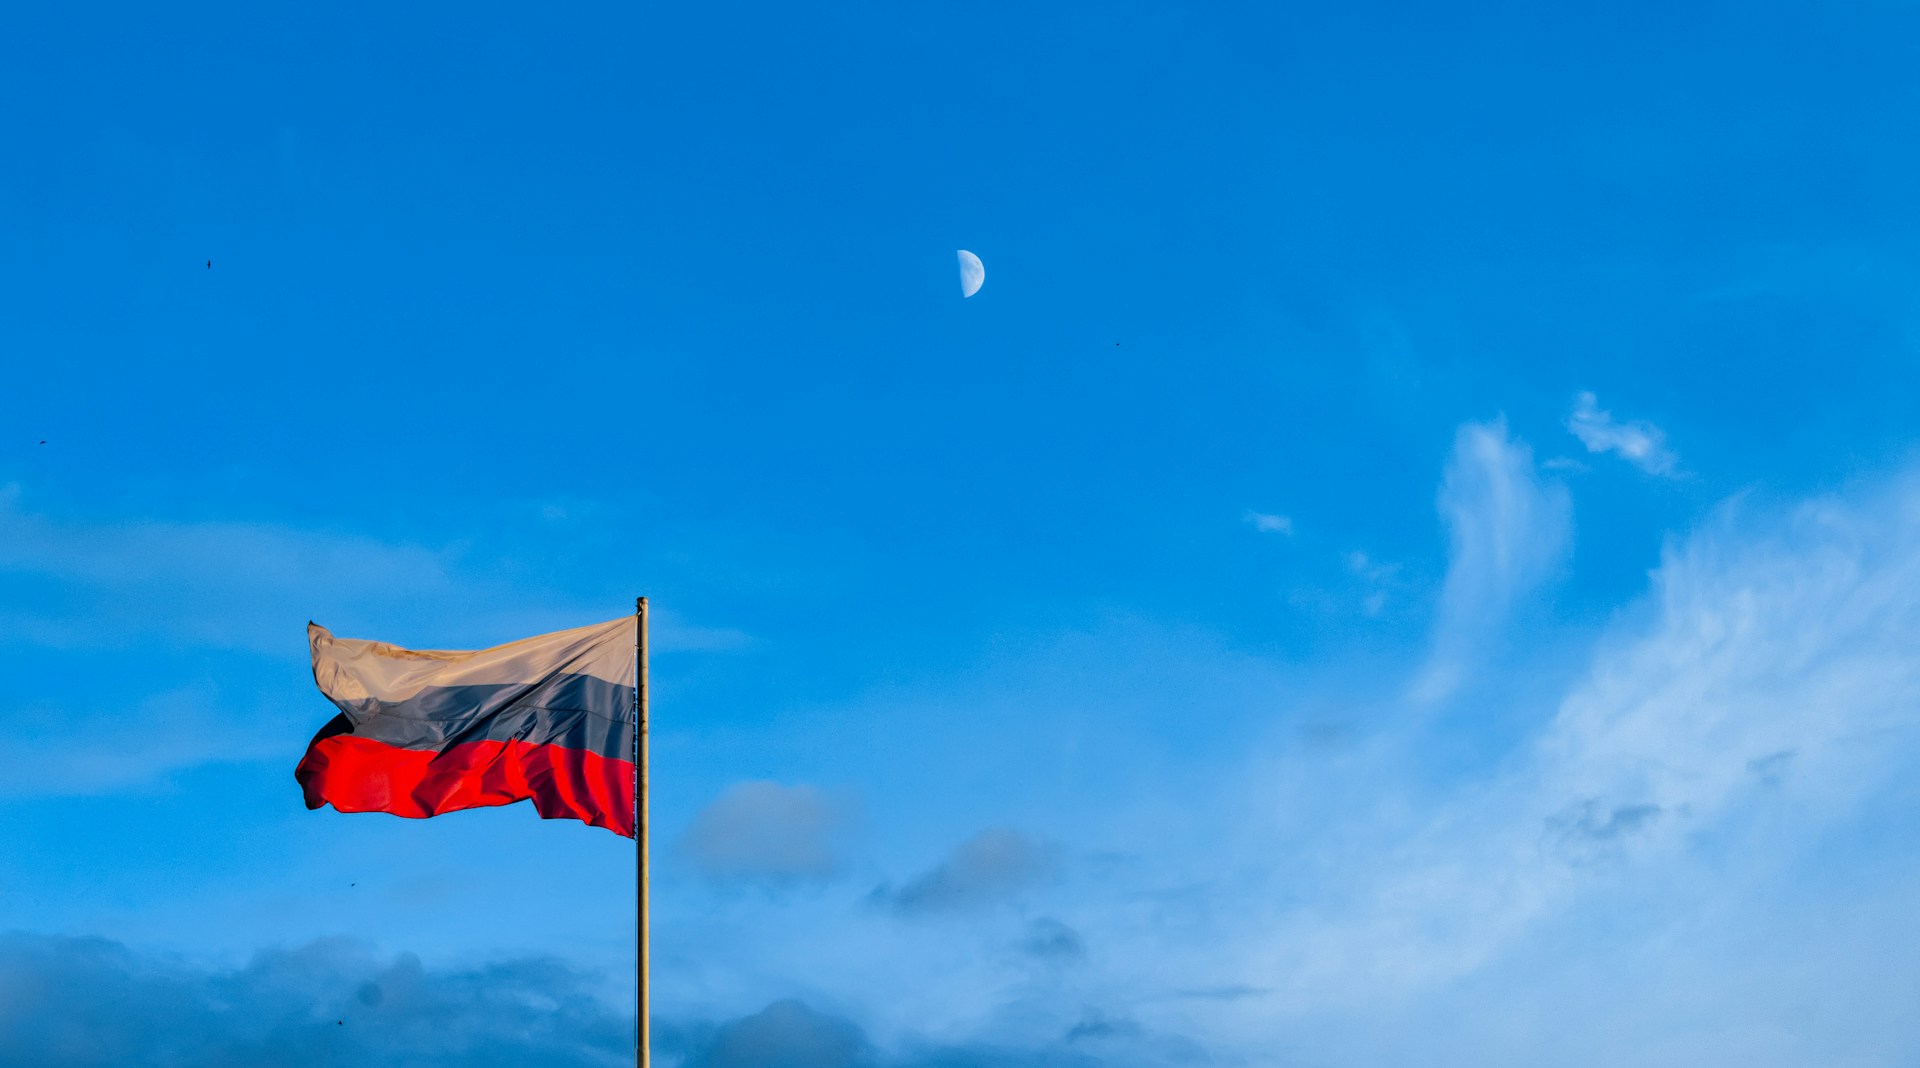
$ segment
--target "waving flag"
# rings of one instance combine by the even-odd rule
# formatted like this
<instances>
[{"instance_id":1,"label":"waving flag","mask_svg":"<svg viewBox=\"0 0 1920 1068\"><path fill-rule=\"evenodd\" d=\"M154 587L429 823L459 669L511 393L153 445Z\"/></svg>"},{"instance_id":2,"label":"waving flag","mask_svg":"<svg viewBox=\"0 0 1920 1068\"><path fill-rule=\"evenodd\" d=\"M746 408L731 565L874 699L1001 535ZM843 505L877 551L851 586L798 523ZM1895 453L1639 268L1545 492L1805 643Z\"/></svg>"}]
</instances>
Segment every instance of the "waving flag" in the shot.
<instances>
[{"instance_id":1,"label":"waving flag","mask_svg":"<svg viewBox=\"0 0 1920 1068\"><path fill-rule=\"evenodd\" d=\"M531 800L542 818L572 818L631 837L635 834L636 623L630 617L473 651L415 651L376 641L335 638L325 627L308 624L315 682L341 712L315 736L295 773L311 810L330 803L341 812L383 812L417 819L463 809Z\"/></svg>"}]
</instances>

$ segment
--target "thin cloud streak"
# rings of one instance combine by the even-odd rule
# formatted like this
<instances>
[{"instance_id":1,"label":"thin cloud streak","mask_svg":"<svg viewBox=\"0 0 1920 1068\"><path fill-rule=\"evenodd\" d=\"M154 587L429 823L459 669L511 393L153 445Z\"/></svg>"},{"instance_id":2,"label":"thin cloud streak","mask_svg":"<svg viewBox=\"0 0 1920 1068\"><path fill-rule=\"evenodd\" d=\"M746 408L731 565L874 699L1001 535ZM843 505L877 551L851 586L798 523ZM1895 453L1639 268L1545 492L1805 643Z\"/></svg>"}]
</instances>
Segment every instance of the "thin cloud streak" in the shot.
<instances>
[{"instance_id":1,"label":"thin cloud streak","mask_svg":"<svg viewBox=\"0 0 1920 1068\"><path fill-rule=\"evenodd\" d=\"M0 728L0 797L73 797L113 793L163 781L175 772L211 763L241 763L286 757L289 744L311 729L295 711L254 708L244 715L231 709L214 686L197 685L160 693L129 708L71 710L44 705L12 710Z\"/></svg>"},{"instance_id":2,"label":"thin cloud streak","mask_svg":"<svg viewBox=\"0 0 1920 1068\"><path fill-rule=\"evenodd\" d=\"M490 576L485 561L471 559L461 546L425 547L333 530L311 530L270 523L220 520L181 521L131 517L93 521L54 517L23 510L17 485L0 492L0 591L15 594L0 612L0 641L76 650L122 648L137 640L245 651L271 656L305 656L304 623L313 618L349 633L344 621L373 619L382 639L442 648L517 638L607 618L623 606L583 607L548 591L513 588ZM751 644L751 637L735 629L697 625L672 611L655 611L651 649L659 653L734 650Z\"/></svg>"},{"instance_id":3,"label":"thin cloud streak","mask_svg":"<svg viewBox=\"0 0 1920 1068\"><path fill-rule=\"evenodd\" d=\"M1529 445L1511 437L1503 419L1488 423L1467 423L1458 429L1438 497L1438 507L1450 537L1449 567L1439 600L1432 655L1413 692L1422 700L1440 700L1453 692L1497 639L1501 626L1518 601L1546 580L1565 558L1572 534L1571 502L1564 486L1538 478Z\"/></svg>"}]
</instances>

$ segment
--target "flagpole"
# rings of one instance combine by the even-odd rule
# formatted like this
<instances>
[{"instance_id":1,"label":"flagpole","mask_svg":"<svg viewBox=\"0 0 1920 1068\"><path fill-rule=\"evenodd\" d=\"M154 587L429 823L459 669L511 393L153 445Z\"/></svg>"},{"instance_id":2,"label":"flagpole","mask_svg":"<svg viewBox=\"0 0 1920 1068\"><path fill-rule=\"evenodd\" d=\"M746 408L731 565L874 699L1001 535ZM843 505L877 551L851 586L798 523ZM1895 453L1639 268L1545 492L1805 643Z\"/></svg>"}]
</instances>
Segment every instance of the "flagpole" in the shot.
<instances>
[{"instance_id":1,"label":"flagpole","mask_svg":"<svg viewBox=\"0 0 1920 1068\"><path fill-rule=\"evenodd\" d=\"M636 655L637 665L635 763L635 808L637 929L636 946L636 1068L650 1068L649 927L649 898L650 894L648 832L648 707L647 598L636 599Z\"/></svg>"}]
</instances>

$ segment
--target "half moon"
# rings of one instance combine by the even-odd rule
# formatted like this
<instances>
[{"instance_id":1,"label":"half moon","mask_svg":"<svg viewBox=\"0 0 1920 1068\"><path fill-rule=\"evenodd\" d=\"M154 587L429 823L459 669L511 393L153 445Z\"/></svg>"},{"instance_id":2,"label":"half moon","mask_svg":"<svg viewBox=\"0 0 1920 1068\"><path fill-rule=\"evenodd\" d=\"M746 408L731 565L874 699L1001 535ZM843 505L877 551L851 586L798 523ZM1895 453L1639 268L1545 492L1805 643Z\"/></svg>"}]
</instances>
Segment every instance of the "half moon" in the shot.
<instances>
[{"instance_id":1,"label":"half moon","mask_svg":"<svg viewBox=\"0 0 1920 1068\"><path fill-rule=\"evenodd\" d=\"M963 298L970 297L977 293L983 285L985 276L984 265L978 257L966 250L957 250L957 256Z\"/></svg>"}]
</instances>

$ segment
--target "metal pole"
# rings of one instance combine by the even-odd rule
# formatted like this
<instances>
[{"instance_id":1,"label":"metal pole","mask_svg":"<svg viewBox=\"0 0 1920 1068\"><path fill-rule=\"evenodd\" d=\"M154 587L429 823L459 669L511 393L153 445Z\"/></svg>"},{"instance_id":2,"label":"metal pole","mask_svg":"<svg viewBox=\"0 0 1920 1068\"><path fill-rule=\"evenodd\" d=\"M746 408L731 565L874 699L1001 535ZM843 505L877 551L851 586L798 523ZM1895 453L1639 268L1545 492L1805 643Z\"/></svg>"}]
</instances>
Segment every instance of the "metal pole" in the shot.
<instances>
[{"instance_id":1,"label":"metal pole","mask_svg":"<svg viewBox=\"0 0 1920 1068\"><path fill-rule=\"evenodd\" d=\"M635 763L635 809L637 927L636 1044L636 1068L650 1068L649 928L648 771L648 711L647 598L641 597L636 600L636 655L637 665Z\"/></svg>"}]
</instances>

